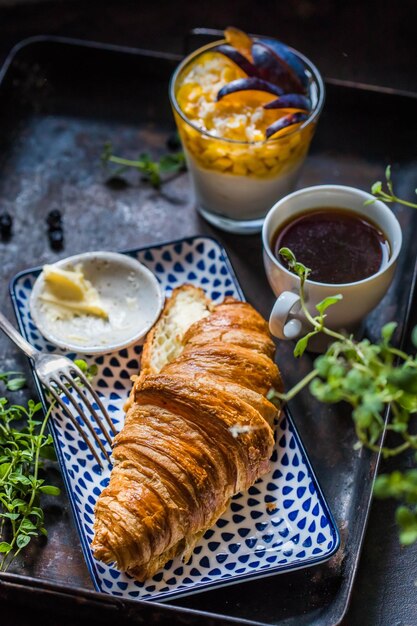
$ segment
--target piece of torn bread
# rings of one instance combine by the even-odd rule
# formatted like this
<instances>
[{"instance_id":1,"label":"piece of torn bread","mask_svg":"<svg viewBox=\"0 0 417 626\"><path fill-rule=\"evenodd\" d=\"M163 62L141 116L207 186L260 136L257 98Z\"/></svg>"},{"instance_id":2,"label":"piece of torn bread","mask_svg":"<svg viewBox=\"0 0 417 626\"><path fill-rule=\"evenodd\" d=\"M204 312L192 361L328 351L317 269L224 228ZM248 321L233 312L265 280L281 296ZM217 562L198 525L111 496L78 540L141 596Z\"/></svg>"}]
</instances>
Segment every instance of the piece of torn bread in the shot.
<instances>
[{"instance_id":1,"label":"piece of torn bread","mask_svg":"<svg viewBox=\"0 0 417 626\"><path fill-rule=\"evenodd\" d=\"M113 456L114 464L109 483L100 496L95 509L94 538L92 544L95 557L108 563L115 562L118 568L141 580L151 577L169 560L177 555L187 559L200 537L221 516L233 495L248 488L269 469L274 442L272 426L279 410L265 397L271 388L281 389L281 378L273 358L275 347L270 337L267 323L249 304L229 298L216 307L200 289L187 285L174 290L157 323L149 334L144 345L140 375L136 378L127 406L125 425L114 441Z\"/></svg>"},{"instance_id":2,"label":"piece of torn bread","mask_svg":"<svg viewBox=\"0 0 417 626\"><path fill-rule=\"evenodd\" d=\"M139 380L143 379L144 376L160 372L164 365L170 362L178 356L182 350L185 333L197 322L208 316L213 311L214 306L211 300L207 298L203 289L186 284L174 289L170 297L166 302L157 322L148 333L142 350ZM133 386L128 400L123 407L126 412L132 404L134 393ZM139 378L135 376L131 379L135 381Z\"/></svg>"}]
</instances>

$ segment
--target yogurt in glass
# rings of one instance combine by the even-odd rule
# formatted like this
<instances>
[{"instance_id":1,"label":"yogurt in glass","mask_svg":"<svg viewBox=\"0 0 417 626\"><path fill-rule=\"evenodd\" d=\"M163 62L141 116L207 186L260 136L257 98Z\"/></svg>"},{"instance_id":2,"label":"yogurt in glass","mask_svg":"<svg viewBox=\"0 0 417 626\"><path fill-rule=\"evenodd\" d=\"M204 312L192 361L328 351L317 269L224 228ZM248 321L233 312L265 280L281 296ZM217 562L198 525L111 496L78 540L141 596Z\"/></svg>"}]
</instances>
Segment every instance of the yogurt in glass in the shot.
<instances>
[{"instance_id":1,"label":"yogurt in glass","mask_svg":"<svg viewBox=\"0 0 417 626\"><path fill-rule=\"evenodd\" d=\"M283 128L267 139L266 132L277 120L294 113L294 107L268 108L278 96L263 89L264 81L258 81L262 89L246 89L247 73L227 55L218 51L231 47L224 39L202 47L184 59L172 76L170 84L170 99L195 192L198 210L207 221L224 230L239 233L260 232L266 214L274 203L294 189L302 165L307 154L324 101L324 85L318 70L305 56L290 48L305 74L305 94L310 104L310 109L300 122ZM227 94L219 100L219 91L234 81L241 81L245 89Z\"/></svg>"}]
</instances>

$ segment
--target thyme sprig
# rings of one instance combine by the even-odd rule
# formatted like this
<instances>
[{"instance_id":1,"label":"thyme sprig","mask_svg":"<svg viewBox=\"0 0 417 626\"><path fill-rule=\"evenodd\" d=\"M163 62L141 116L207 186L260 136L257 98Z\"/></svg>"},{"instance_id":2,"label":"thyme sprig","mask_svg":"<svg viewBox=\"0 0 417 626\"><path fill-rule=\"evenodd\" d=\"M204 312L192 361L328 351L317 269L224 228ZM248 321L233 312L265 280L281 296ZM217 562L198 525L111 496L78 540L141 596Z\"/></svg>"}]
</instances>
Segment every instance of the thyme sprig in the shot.
<instances>
[{"instance_id":1,"label":"thyme sprig","mask_svg":"<svg viewBox=\"0 0 417 626\"><path fill-rule=\"evenodd\" d=\"M404 441L394 448L383 447L382 452L386 457L391 456L410 448L417 448L417 437L410 435L408 428L411 415L417 411L417 359L391 345L391 340L397 325L392 321L382 328L380 341L372 344L367 338L359 341L325 326L326 310L343 298L340 294L326 298L316 305L317 315L313 317L307 308L305 294L305 281L311 271L297 261L291 251L283 247L280 252L289 266L300 278L300 305L303 313L313 329L300 339L295 346L294 354L297 358L304 353L311 338L318 333L323 333L333 340L326 352L315 359L313 370L294 388L280 398L287 403L301 389L308 384L310 391L319 401L327 403L348 402L353 408L352 414L358 438L361 444L373 450L379 450L377 443L384 430L383 412L390 406L393 418L386 428L400 434Z\"/></svg>"},{"instance_id":2,"label":"thyme sprig","mask_svg":"<svg viewBox=\"0 0 417 626\"><path fill-rule=\"evenodd\" d=\"M42 419L42 404L29 400L26 406L12 404L4 397L0 397L0 571L6 571L22 550L26 548L34 537L48 534L44 522L44 512L41 506L43 495L59 496L60 488L47 484L40 474L46 459L56 460L51 434L46 432L48 420L55 404L53 400ZM27 382L21 373L12 371L0 373L0 378L10 391L21 389ZM90 381L96 374L98 367L94 364L89 366L84 360L75 360L75 363Z\"/></svg>"},{"instance_id":3,"label":"thyme sprig","mask_svg":"<svg viewBox=\"0 0 417 626\"><path fill-rule=\"evenodd\" d=\"M376 200L380 200L387 203L397 203L412 208L417 208L417 204L403 199L397 196L394 192L393 184L391 176L391 166L387 165L385 172L385 176L386 180L385 183L386 188L383 187L382 181L377 181L372 185L371 190L372 195L374 195L374 199L371 199L365 202L365 204L372 204ZM415 189L415 193L417 194L417 189Z\"/></svg>"},{"instance_id":4,"label":"thyme sprig","mask_svg":"<svg viewBox=\"0 0 417 626\"><path fill-rule=\"evenodd\" d=\"M305 282L311 270L298 261L290 250L283 248L279 251L290 268L300 279L299 293L301 310L312 327L311 331L298 340L293 353L298 358L306 351L310 338L321 332L333 339L324 354L315 358L313 370L286 393L275 395L283 402L288 402L302 389L308 386L310 393L321 402L331 404L345 401L352 407L352 417L358 440L358 446L364 446L374 451L381 451L384 457L394 456L409 449L417 449L417 435L413 435L417 412L417 358L398 349L391 343L397 324L391 322L382 327L380 340L372 344L367 338L360 341L326 327L325 319L327 309L342 299L340 294L325 299L316 305L317 315L312 315L306 305ZM403 473L399 472L378 476L375 487L375 495L380 498L394 497L406 503L397 508L396 518L400 528L400 542L406 545L417 540L417 468ZM397 434L402 441L397 445L391 447L385 446L379 447L385 429ZM417 333L413 331L412 342L417 346ZM387 423L384 417L389 411L390 417Z\"/></svg>"},{"instance_id":5,"label":"thyme sprig","mask_svg":"<svg viewBox=\"0 0 417 626\"><path fill-rule=\"evenodd\" d=\"M37 418L42 409L41 404L29 399L27 406L10 404L3 396L0 401L0 571L5 571L24 548L29 544L33 537L48 534L44 524L44 512L40 505L42 494L57 495L61 492L58 487L46 484L39 474L43 466L44 459L55 459L51 435L45 432L52 405L42 420ZM16 422L25 421L25 426L16 429Z\"/></svg>"},{"instance_id":6,"label":"thyme sprig","mask_svg":"<svg viewBox=\"0 0 417 626\"><path fill-rule=\"evenodd\" d=\"M171 152L161 156L159 160L153 160L149 154L143 153L136 159L128 159L113 154L113 148L111 143L107 142L104 147L101 157L102 165L106 165L110 163L120 166L112 174L118 176L122 173L129 167L136 168L142 175L154 188L159 189L164 181L165 174L176 174L186 169L185 157L183 151L175 152Z\"/></svg>"},{"instance_id":7,"label":"thyme sprig","mask_svg":"<svg viewBox=\"0 0 417 626\"><path fill-rule=\"evenodd\" d=\"M0 373L0 381L4 382L7 390L12 391L18 391L26 386L26 379L20 372L14 371L8 371Z\"/></svg>"}]
</instances>

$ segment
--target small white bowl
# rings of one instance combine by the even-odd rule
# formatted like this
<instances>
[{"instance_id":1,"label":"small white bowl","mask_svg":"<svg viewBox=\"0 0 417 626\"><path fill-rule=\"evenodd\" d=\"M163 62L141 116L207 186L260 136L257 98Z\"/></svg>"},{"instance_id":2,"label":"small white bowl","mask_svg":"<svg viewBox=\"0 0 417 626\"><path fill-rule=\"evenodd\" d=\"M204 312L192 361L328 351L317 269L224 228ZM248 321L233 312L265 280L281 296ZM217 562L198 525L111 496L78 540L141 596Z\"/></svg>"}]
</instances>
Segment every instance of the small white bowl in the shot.
<instances>
[{"instance_id":1,"label":"small white bowl","mask_svg":"<svg viewBox=\"0 0 417 626\"><path fill-rule=\"evenodd\" d=\"M35 282L30 299L30 309L33 320L44 337L53 344L65 350L86 354L101 354L113 352L142 341L157 319L164 304L164 297L158 280L150 270L134 258L124 254L104 251L95 251L68 257L54 264L57 268L69 270L80 264L84 275L98 292L103 303L109 313L109 320L87 315L77 316L67 320L55 320L47 312L47 305L39 298L45 286L45 281L42 272Z\"/></svg>"}]
</instances>

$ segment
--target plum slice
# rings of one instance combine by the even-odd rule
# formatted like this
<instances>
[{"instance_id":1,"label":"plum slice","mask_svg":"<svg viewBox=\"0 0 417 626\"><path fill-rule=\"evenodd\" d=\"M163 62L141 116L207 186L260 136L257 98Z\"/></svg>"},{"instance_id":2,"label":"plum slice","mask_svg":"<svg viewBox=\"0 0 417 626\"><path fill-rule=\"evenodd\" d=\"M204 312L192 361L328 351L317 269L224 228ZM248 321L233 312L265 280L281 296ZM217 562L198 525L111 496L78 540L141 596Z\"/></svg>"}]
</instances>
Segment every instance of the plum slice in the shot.
<instances>
[{"instance_id":1,"label":"plum slice","mask_svg":"<svg viewBox=\"0 0 417 626\"><path fill-rule=\"evenodd\" d=\"M303 64L297 56L290 50L288 46L275 39L266 37L253 39L255 43L259 43L266 47L282 62L289 68L290 68L301 86L302 90L290 90L296 92L305 92L308 87L308 78Z\"/></svg>"},{"instance_id":2,"label":"plum slice","mask_svg":"<svg viewBox=\"0 0 417 626\"><path fill-rule=\"evenodd\" d=\"M305 93L304 87L297 75L292 68L282 57L278 55L276 51L269 46L265 45L262 41L256 41L252 47L252 53L254 64L257 68L258 74L262 79L266 80L282 87L284 92L291 93Z\"/></svg>"},{"instance_id":3,"label":"plum slice","mask_svg":"<svg viewBox=\"0 0 417 626\"><path fill-rule=\"evenodd\" d=\"M237 65L249 76L256 76L258 72L254 65L234 47L230 45L226 44L222 44L212 49L214 52L218 52L224 55L231 60Z\"/></svg>"},{"instance_id":4,"label":"plum slice","mask_svg":"<svg viewBox=\"0 0 417 626\"><path fill-rule=\"evenodd\" d=\"M236 92L250 90L263 91L280 97L284 92L282 88L265 80L255 77L251 77L249 78L243 78L232 81L223 86L219 91L217 95L217 101L221 100L223 97Z\"/></svg>"},{"instance_id":5,"label":"plum slice","mask_svg":"<svg viewBox=\"0 0 417 626\"><path fill-rule=\"evenodd\" d=\"M266 138L268 139L279 131L289 126L297 124L302 122L308 119L308 115L303 112L294 112L296 113L289 114L279 119L266 129Z\"/></svg>"},{"instance_id":6,"label":"plum slice","mask_svg":"<svg viewBox=\"0 0 417 626\"><path fill-rule=\"evenodd\" d=\"M307 97L301 94L285 94L280 97L264 105L264 109L274 109L289 108L300 109L306 111L310 111L311 108L309 100Z\"/></svg>"}]
</instances>

